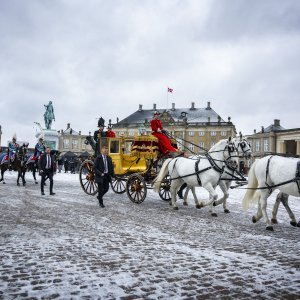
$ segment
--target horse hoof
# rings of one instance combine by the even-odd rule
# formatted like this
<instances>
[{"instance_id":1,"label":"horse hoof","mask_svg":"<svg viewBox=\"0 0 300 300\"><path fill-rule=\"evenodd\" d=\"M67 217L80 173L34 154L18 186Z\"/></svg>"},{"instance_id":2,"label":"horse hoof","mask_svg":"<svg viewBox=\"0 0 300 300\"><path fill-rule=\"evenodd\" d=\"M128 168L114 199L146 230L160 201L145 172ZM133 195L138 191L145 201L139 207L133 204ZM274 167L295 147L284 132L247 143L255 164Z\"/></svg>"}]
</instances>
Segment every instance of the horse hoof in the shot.
<instances>
[{"instance_id":1,"label":"horse hoof","mask_svg":"<svg viewBox=\"0 0 300 300\"><path fill-rule=\"evenodd\" d=\"M213 202L213 206L217 206L216 202Z\"/></svg>"},{"instance_id":2,"label":"horse hoof","mask_svg":"<svg viewBox=\"0 0 300 300\"><path fill-rule=\"evenodd\" d=\"M273 224L278 224L278 223L277 219L273 218L271 220L272 225Z\"/></svg>"},{"instance_id":3,"label":"horse hoof","mask_svg":"<svg viewBox=\"0 0 300 300\"><path fill-rule=\"evenodd\" d=\"M19 182L18 184L17 182L17 186L20 186Z\"/></svg>"},{"instance_id":4,"label":"horse hoof","mask_svg":"<svg viewBox=\"0 0 300 300\"><path fill-rule=\"evenodd\" d=\"M294 221L290 221L290 224L295 227L297 226L297 223Z\"/></svg>"},{"instance_id":5,"label":"horse hoof","mask_svg":"<svg viewBox=\"0 0 300 300\"><path fill-rule=\"evenodd\" d=\"M3 184L6 184L6 182L3 182Z\"/></svg>"},{"instance_id":6,"label":"horse hoof","mask_svg":"<svg viewBox=\"0 0 300 300\"><path fill-rule=\"evenodd\" d=\"M36 184L38 184L37 180L35 183Z\"/></svg>"},{"instance_id":7,"label":"horse hoof","mask_svg":"<svg viewBox=\"0 0 300 300\"><path fill-rule=\"evenodd\" d=\"M217 213L211 213L211 216L216 217L217 217Z\"/></svg>"},{"instance_id":8,"label":"horse hoof","mask_svg":"<svg viewBox=\"0 0 300 300\"><path fill-rule=\"evenodd\" d=\"M254 215L252 218L252 222L255 223L257 222L256 217Z\"/></svg>"},{"instance_id":9,"label":"horse hoof","mask_svg":"<svg viewBox=\"0 0 300 300\"><path fill-rule=\"evenodd\" d=\"M174 210L178 210L178 207L173 207Z\"/></svg>"},{"instance_id":10,"label":"horse hoof","mask_svg":"<svg viewBox=\"0 0 300 300\"><path fill-rule=\"evenodd\" d=\"M268 226L267 225L266 230L270 231L274 231L273 226Z\"/></svg>"},{"instance_id":11,"label":"horse hoof","mask_svg":"<svg viewBox=\"0 0 300 300\"><path fill-rule=\"evenodd\" d=\"M300 220L297 224L297 227L300 227Z\"/></svg>"},{"instance_id":12,"label":"horse hoof","mask_svg":"<svg viewBox=\"0 0 300 300\"><path fill-rule=\"evenodd\" d=\"M228 209L224 209L224 213L230 213L230 211Z\"/></svg>"},{"instance_id":13,"label":"horse hoof","mask_svg":"<svg viewBox=\"0 0 300 300\"><path fill-rule=\"evenodd\" d=\"M197 204L196 207L197 209L201 209L203 206L201 204Z\"/></svg>"},{"instance_id":14,"label":"horse hoof","mask_svg":"<svg viewBox=\"0 0 300 300\"><path fill-rule=\"evenodd\" d=\"M169 205L172 206L172 202L170 201L169 200Z\"/></svg>"},{"instance_id":15,"label":"horse hoof","mask_svg":"<svg viewBox=\"0 0 300 300\"><path fill-rule=\"evenodd\" d=\"M187 202L183 202L184 207L185 206L188 206L188 203Z\"/></svg>"}]
</instances>

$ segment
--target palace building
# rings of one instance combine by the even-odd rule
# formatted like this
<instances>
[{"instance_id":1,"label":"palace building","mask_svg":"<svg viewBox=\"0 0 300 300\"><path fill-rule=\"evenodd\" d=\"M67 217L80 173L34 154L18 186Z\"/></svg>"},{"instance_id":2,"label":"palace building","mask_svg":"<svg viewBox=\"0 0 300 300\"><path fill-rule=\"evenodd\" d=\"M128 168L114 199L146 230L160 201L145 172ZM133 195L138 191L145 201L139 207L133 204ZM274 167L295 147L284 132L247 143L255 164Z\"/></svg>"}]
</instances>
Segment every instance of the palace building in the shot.
<instances>
[{"instance_id":1,"label":"palace building","mask_svg":"<svg viewBox=\"0 0 300 300\"><path fill-rule=\"evenodd\" d=\"M168 110L166 109L158 109L154 103L152 109L143 109L143 105L139 105L139 109L124 119L113 125L113 129L117 136L132 137L136 135L147 134L151 134L151 128L150 123L153 118L154 112L157 111L161 114L160 119L165 130L167 130L172 136L177 138L178 148L182 150L190 150L191 153L200 153L198 146L209 150L214 144L223 139L236 136L236 130L235 126L231 121L229 116L226 122L211 106L211 102L207 102L207 106L203 108L197 107L193 101L190 107L184 108L176 108L174 103L172 103L172 108Z\"/></svg>"},{"instance_id":2,"label":"palace building","mask_svg":"<svg viewBox=\"0 0 300 300\"><path fill-rule=\"evenodd\" d=\"M280 125L280 120L275 118L274 123L265 128L261 126L261 131L257 132L254 130L254 135L248 135L247 138L252 147L252 151L254 158L258 158L270 154L284 154L292 156L300 156L300 128L286 129Z\"/></svg>"}]
</instances>

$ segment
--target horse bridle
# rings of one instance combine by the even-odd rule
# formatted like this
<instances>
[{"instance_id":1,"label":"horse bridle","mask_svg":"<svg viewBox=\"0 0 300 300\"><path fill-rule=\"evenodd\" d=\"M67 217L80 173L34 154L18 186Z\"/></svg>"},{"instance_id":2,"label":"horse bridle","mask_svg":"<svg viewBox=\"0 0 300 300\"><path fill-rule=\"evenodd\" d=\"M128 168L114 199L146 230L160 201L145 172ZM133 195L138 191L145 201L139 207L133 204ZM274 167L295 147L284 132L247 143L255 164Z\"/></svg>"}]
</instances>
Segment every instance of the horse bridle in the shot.
<instances>
[{"instance_id":1,"label":"horse bridle","mask_svg":"<svg viewBox=\"0 0 300 300\"><path fill-rule=\"evenodd\" d=\"M245 158L247 153L251 151L251 147L249 143L247 143L248 142L244 139L242 140L239 142L238 141L238 145L237 148L241 147L243 154L243 155ZM247 144L248 144L249 148L245 150L245 148Z\"/></svg>"}]
</instances>

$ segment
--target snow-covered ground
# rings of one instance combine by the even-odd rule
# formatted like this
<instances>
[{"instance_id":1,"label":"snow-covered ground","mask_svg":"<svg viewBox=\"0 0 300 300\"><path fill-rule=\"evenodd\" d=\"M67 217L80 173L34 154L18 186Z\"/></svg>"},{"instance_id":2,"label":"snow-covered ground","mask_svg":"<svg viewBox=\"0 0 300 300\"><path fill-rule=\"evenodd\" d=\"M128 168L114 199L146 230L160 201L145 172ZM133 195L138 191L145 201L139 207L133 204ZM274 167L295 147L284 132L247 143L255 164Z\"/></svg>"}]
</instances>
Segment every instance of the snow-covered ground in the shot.
<instances>
[{"instance_id":1,"label":"snow-covered ground","mask_svg":"<svg viewBox=\"0 0 300 300\"><path fill-rule=\"evenodd\" d=\"M16 173L6 172L6 185L0 184L0 254L1 258L0 273L0 299L55 299L83 299L248 299L252 298L267 299L300 299L300 229L289 224L289 218L283 207L279 208L278 218L279 224L274 226L275 232L265 231L265 222L251 223L251 218L257 207L252 207L246 212L242 210L241 205L244 190L234 190L230 192L229 204L230 214L224 214L221 206L217 206L218 217L211 217L206 207L198 211L193 204L192 195L189 199L190 206L186 207L179 202L179 210L175 211L150 189L146 199L140 206L130 202L126 194L119 195L110 190L104 199L105 208L99 208L96 197L89 196L82 191L77 174L57 174L54 179L55 196L48 196L48 185L46 189L46 196L40 196L40 185L35 185L30 175L27 174L27 187L16 186ZM299 220L300 216L300 199L290 197L290 205ZM203 189L196 189L200 199L207 199L207 194ZM273 194L269 202L269 216L277 193Z\"/></svg>"}]
</instances>

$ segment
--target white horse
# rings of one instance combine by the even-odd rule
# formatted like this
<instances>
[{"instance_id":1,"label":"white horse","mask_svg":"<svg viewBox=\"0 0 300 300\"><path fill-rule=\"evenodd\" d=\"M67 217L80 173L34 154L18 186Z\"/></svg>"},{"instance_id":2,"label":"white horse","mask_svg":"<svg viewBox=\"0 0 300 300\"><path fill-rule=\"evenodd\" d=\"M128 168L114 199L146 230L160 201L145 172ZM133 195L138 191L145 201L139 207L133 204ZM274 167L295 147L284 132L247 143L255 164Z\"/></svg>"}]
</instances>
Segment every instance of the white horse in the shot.
<instances>
[{"instance_id":1,"label":"white horse","mask_svg":"<svg viewBox=\"0 0 300 300\"><path fill-rule=\"evenodd\" d=\"M280 203L282 203L288 213L291 220L290 223L293 227L294 226L300 227L300 221L297 223L296 219L294 214L290 208L288 203L288 199L289 195L282 192L279 192L277 196L275 202L272 212L272 218L271 220L272 224L277 224L277 214Z\"/></svg>"},{"instance_id":2,"label":"white horse","mask_svg":"<svg viewBox=\"0 0 300 300\"><path fill-rule=\"evenodd\" d=\"M171 159L167 159L164 163L158 175L153 182L154 191L158 192L161 183L167 174L170 173L171 185L170 189L173 209L178 209L176 202L176 193L178 188L185 182L191 187L200 186L204 187L209 193L209 199L210 211L213 216L217 216L213 211L213 201L217 200L218 194L214 191L219 181L224 169L225 161L231 159L237 163L236 156L232 157L230 156L236 152L234 144L231 139L227 140L221 140L210 149L206 157L200 157L196 160L182 157ZM194 190L193 191L197 209L206 206L202 203L199 203Z\"/></svg>"},{"instance_id":3,"label":"white horse","mask_svg":"<svg viewBox=\"0 0 300 300\"><path fill-rule=\"evenodd\" d=\"M243 199L243 205L244 209L248 208L250 202L258 202L258 208L256 216L253 216L252 221L255 223L263 217L267 225L266 230L273 230L273 226L269 219L266 211L267 203L267 199L273 191L273 190L277 188L282 192L288 195L292 195L296 197L300 197L300 183L296 179L297 165L300 159L277 156L266 156L266 157L256 160L251 167L248 176L248 189Z\"/></svg>"},{"instance_id":4,"label":"white horse","mask_svg":"<svg viewBox=\"0 0 300 300\"><path fill-rule=\"evenodd\" d=\"M238 165L231 161L231 162L225 164L225 168L220 180L219 185L220 188L223 193L223 197L220 199L213 202L213 207L218 205L223 204L223 208L225 213L231 213L227 207L227 200L229 196L229 189L233 180L242 179L242 175L237 170ZM251 147L247 141L240 136L239 138L233 138L232 141L235 145L237 152L238 157L241 155L247 159L250 159L252 155ZM188 205L187 201L187 197L189 190L192 190L193 196L195 193L195 187L187 187L187 188L183 197L183 205ZM189 158L196 158L194 156ZM196 204L196 200L195 196L194 198Z\"/></svg>"}]
</instances>

